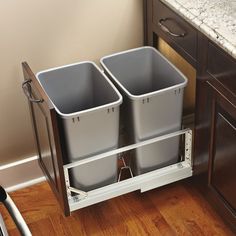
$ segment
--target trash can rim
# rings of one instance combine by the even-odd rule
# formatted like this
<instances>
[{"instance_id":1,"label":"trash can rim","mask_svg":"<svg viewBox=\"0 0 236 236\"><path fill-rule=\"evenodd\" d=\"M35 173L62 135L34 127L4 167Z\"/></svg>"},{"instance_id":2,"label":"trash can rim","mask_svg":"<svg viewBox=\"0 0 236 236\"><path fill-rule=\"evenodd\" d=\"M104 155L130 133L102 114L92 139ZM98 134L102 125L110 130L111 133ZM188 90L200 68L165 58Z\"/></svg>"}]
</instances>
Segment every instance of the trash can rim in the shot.
<instances>
[{"instance_id":1,"label":"trash can rim","mask_svg":"<svg viewBox=\"0 0 236 236\"><path fill-rule=\"evenodd\" d=\"M87 114L88 112L90 113L98 111L96 110L101 110L110 108L118 106L123 102L123 97L113 83L109 80L105 74L97 65L97 64L92 61L81 61L83 62L79 62L65 65L51 68L37 72L36 75L36 77L38 81L48 98L51 102L56 111L61 117L65 119L69 119ZM65 113L61 112L47 94L39 79L40 74L41 74L59 69L65 68L73 66L79 65L82 64L90 64L95 67L104 78L107 81L118 97L118 99L114 102L109 103L95 107L91 108L76 112L70 113Z\"/></svg>"},{"instance_id":2,"label":"trash can rim","mask_svg":"<svg viewBox=\"0 0 236 236\"><path fill-rule=\"evenodd\" d=\"M112 78L124 92L128 95L130 99L134 100L138 100L151 97L157 95L155 94L160 94L165 92L169 90L178 89L182 89L180 88L186 87L188 81L185 75L172 63L163 55L155 48L150 46L144 46L140 47L123 51L119 52L109 55L105 56L100 59L100 63L102 66L109 74ZM180 74L184 81L183 83L171 86L166 88L151 92L139 95L135 95L129 92L115 77L107 67L103 61L106 59L119 55L125 54L131 52L142 50L144 49L148 49L152 50L162 57L166 62L170 65Z\"/></svg>"}]
</instances>

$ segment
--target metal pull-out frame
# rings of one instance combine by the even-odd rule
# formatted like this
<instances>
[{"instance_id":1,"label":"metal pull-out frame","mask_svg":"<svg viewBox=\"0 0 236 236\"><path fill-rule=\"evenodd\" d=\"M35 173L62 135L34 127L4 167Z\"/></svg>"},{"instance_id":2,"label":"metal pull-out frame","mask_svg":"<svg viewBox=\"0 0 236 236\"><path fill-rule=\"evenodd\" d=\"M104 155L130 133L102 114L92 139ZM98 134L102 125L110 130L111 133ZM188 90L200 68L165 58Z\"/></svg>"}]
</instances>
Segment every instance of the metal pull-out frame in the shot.
<instances>
[{"instance_id":1,"label":"metal pull-out frame","mask_svg":"<svg viewBox=\"0 0 236 236\"><path fill-rule=\"evenodd\" d=\"M143 141L141 142L123 147L84 159L79 161L64 165L65 183L66 183L67 193L70 211L71 212L84 207L106 200L128 193L134 191L139 190L143 192L183 179L187 178L192 176L192 133L191 129L187 129L175 132ZM118 154L120 155L125 152L138 148L167 139L181 135L185 135L185 143L184 154L180 162L166 167L162 168L140 175L133 177L131 173L131 178L121 181L93 190L86 192L77 189L70 185L69 173L69 169L114 155Z\"/></svg>"}]
</instances>

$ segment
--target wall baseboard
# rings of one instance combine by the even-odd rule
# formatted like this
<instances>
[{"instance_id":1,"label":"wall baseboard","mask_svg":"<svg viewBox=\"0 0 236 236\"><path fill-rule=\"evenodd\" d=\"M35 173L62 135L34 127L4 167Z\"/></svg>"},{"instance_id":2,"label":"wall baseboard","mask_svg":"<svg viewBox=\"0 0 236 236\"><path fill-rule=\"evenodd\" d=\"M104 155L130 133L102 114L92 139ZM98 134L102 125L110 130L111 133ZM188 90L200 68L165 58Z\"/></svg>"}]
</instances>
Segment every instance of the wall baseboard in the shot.
<instances>
[{"instance_id":1,"label":"wall baseboard","mask_svg":"<svg viewBox=\"0 0 236 236\"><path fill-rule=\"evenodd\" d=\"M27 187L46 180L39 166L38 162L38 158L37 156L33 156L25 159L14 162L4 165L0 166L0 185L4 187L8 192L16 191L16 190Z\"/></svg>"}]
</instances>

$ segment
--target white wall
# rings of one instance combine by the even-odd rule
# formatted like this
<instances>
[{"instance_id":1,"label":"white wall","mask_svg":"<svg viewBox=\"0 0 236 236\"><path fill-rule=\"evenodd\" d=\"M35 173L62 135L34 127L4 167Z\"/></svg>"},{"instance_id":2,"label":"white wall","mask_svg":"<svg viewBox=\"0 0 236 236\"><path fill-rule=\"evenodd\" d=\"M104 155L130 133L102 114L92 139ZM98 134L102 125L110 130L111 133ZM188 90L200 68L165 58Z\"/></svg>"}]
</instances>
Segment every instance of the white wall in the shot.
<instances>
[{"instance_id":1,"label":"white wall","mask_svg":"<svg viewBox=\"0 0 236 236\"><path fill-rule=\"evenodd\" d=\"M92 60L96 61L104 55L118 51L143 45L142 0L8 0L0 2L0 106L1 111L0 120L0 163L4 163L30 156L35 154L31 124L26 100L21 89L21 83L23 79L21 68L21 61L27 61L33 70L35 72L52 67L84 60Z\"/></svg>"}]
</instances>

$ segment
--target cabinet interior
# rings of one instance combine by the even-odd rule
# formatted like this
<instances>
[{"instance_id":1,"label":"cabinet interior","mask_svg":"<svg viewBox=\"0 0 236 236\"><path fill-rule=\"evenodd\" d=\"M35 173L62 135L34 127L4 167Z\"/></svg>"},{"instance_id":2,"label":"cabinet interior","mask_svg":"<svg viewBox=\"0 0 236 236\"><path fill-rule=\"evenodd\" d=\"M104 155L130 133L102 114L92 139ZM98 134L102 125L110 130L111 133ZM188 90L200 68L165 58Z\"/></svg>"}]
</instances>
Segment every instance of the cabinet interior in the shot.
<instances>
[{"instance_id":1,"label":"cabinet interior","mask_svg":"<svg viewBox=\"0 0 236 236\"><path fill-rule=\"evenodd\" d=\"M196 69L191 65L181 56L171 47L163 40L159 37L158 39L157 46L158 50L171 62L187 77L188 81L187 87L186 87L184 92L183 111L183 120L186 121L187 125L193 126L194 120L195 103L196 91Z\"/></svg>"}]
</instances>

